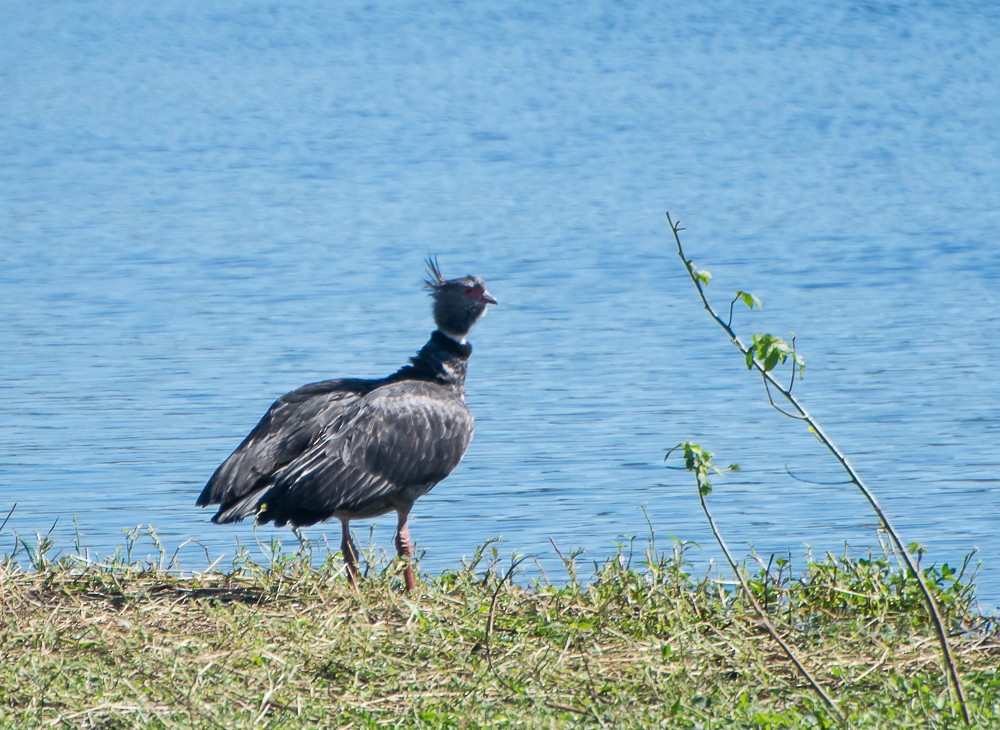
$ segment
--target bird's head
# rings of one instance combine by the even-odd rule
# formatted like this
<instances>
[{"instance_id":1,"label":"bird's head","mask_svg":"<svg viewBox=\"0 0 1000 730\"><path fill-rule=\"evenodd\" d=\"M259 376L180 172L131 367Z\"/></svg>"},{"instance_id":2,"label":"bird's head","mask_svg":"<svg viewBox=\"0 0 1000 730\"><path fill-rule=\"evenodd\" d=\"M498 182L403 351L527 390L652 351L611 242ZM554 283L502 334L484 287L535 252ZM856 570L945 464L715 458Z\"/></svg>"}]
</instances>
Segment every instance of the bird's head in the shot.
<instances>
[{"instance_id":1,"label":"bird's head","mask_svg":"<svg viewBox=\"0 0 1000 730\"><path fill-rule=\"evenodd\" d=\"M471 327L485 312L488 304L497 304L496 300L487 289L485 283L481 278L470 275L454 279L447 280L442 276L436 259L430 256L426 261L428 273L425 283L434 301L434 318L438 330L463 343Z\"/></svg>"}]
</instances>

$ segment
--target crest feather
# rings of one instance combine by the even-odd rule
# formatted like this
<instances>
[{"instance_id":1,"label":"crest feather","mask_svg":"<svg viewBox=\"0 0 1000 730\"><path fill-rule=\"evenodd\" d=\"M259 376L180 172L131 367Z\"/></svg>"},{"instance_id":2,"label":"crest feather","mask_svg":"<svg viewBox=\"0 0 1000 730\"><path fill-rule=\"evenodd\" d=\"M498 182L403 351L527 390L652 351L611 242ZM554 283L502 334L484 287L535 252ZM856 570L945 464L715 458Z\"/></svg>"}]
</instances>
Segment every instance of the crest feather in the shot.
<instances>
[{"instance_id":1,"label":"crest feather","mask_svg":"<svg viewBox=\"0 0 1000 730\"><path fill-rule=\"evenodd\" d=\"M438 291L446 282L440 271L437 257L428 255L425 261L427 269L427 277L424 281L425 285L430 289L432 293Z\"/></svg>"}]
</instances>

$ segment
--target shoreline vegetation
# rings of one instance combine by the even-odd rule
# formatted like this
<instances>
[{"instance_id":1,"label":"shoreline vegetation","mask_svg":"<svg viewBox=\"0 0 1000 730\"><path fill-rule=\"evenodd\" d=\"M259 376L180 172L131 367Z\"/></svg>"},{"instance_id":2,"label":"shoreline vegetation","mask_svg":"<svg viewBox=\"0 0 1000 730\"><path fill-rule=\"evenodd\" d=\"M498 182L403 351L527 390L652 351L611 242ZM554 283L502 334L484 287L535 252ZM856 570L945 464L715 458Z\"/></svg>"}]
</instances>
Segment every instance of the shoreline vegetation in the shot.
<instances>
[{"instance_id":1,"label":"shoreline vegetation","mask_svg":"<svg viewBox=\"0 0 1000 730\"><path fill-rule=\"evenodd\" d=\"M695 574L687 555L692 545L675 541L668 552L657 552L653 534L642 554L632 542L620 543L617 556L597 565L579 552L562 556L568 581L522 580L523 556L507 559L489 541L457 570L423 578L412 595L401 593L401 566L369 546L360 591L350 589L336 554L314 561L308 541L292 553L273 543L256 558L244 547L228 569L185 574L168 557L133 559L138 542L157 538L151 529L128 531L126 547L102 562L78 554L50 557L54 546L44 537L32 547L18 537L16 549L0 561L0 727L33 727L510 727L967 727L952 697L924 601L914 577L900 571L888 541L878 554L790 558L746 558L740 570L754 597L839 707L841 721L811 688L771 637L735 581ZM941 610L975 727L1000 727L1000 623L976 610L972 553L959 568L934 564L919 567Z\"/></svg>"}]
</instances>

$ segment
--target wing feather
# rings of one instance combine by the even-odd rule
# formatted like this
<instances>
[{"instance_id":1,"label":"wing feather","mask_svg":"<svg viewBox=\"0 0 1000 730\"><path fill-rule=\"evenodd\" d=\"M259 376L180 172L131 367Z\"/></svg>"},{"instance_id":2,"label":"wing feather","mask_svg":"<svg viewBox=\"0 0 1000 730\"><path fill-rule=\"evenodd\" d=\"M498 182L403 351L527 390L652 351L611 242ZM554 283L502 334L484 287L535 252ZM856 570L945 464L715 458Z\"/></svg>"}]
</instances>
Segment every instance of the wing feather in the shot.
<instances>
[{"instance_id":1,"label":"wing feather","mask_svg":"<svg viewBox=\"0 0 1000 730\"><path fill-rule=\"evenodd\" d=\"M336 430L338 423L362 395L365 381L347 380L335 380L306 385L283 396L274 402L252 431L225 461L217 468L197 500L199 506L214 504L226 505L244 499L268 483L274 472L307 452L325 430Z\"/></svg>"},{"instance_id":2,"label":"wing feather","mask_svg":"<svg viewBox=\"0 0 1000 730\"><path fill-rule=\"evenodd\" d=\"M261 519L309 524L301 515L308 515L312 522L338 514L376 514L413 500L443 479L458 465L472 438L473 420L464 403L436 384L411 381L391 384L377 389L354 403L344 419L328 428L310 448L276 472L260 502L265 505Z\"/></svg>"}]
</instances>

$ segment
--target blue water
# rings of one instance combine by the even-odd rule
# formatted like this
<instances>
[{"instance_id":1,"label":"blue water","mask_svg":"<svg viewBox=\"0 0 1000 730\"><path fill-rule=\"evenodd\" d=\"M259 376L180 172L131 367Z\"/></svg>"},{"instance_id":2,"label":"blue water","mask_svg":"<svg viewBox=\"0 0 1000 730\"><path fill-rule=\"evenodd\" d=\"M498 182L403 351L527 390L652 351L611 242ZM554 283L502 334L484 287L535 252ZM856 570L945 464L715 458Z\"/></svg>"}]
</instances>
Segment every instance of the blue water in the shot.
<instances>
[{"instance_id":1,"label":"blue water","mask_svg":"<svg viewBox=\"0 0 1000 730\"><path fill-rule=\"evenodd\" d=\"M478 431L462 467L417 505L412 527L428 573L456 566L488 537L503 536L502 553L530 553L558 579L556 546L601 561L620 539L655 532L661 548L673 537L701 543L700 564L719 558L688 474L663 468L664 449L691 438L743 470L718 479L710 504L731 545L741 552L861 551L878 544L873 516L810 434L773 412L738 354L703 312L674 252L663 212L682 219L687 253L715 275L709 291L722 309L737 288L758 294L765 309L736 315L740 332L795 333L808 368L796 391L871 484L907 540L925 544L929 560L956 563L975 546L983 563L978 590L985 611L1000 606L1000 408L998 292L1000 276L1000 6L980 2L640 3L157 2L9 1L0 10L0 353L0 512L18 506L0 537L2 551L51 528L57 546L71 553L76 536L99 557L123 545L123 528L150 524L191 570L255 539L249 526L216 528L193 503L205 480L279 394L327 377L386 375L422 346L431 325L420 281L423 255L436 252L447 275L481 274L502 303L477 329L467 393ZM391 550L392 517L376 521L375 545Z\"/></svg>"}]
</instances>

